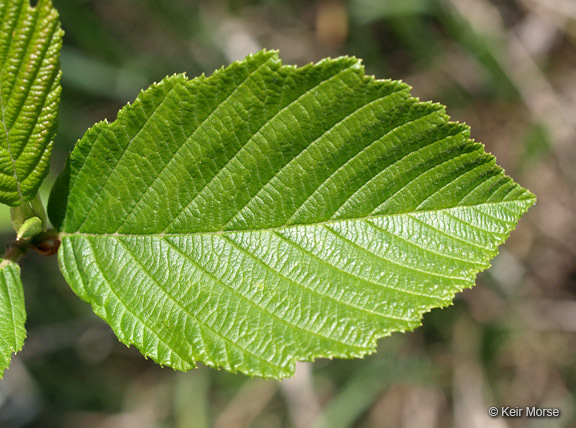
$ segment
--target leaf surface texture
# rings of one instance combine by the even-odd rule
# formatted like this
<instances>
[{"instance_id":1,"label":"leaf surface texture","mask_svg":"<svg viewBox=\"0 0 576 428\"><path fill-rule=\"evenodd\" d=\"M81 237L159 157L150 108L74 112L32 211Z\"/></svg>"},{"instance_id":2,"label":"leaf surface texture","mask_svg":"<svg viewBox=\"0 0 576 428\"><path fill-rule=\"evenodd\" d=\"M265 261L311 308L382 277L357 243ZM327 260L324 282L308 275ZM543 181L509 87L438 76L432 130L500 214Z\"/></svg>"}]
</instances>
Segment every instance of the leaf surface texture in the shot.
<instances>
[{"instance_id":1,"label":"leaf surface texture","mask_svg":"<svg viewBox=\"0 0 576 428\"><path fill-rule=\"evenodd\" d=\"M511 180L478 143L471 141L467 126L450 122L442 106L413 99L404 83L367 77L358 59L346 57L325 60L299 68L282 65L276 53L263 51L215 72L212 76L189 80L183 75L170 76L142 93L134 103L122 109L114 123L99 122L79 141L52 193L48 211L62 238L59 259L63 273L74 291L111 325L118 337L160 363L183 371L194 367L196 362L268 378L292 375L295 361L324 357L358 357L375 351L377 339L396 331L412 330L429 309L449 305L457 292L473 285L476 273L485 269L524 211L534 203L534 196Z\"/></svg>"},{"instance_id":2,"label":"leaf surface texture","mask_svg":"<svg viewBox=\"0 0 576 428\"><path fill-rule=\"evenodd\" d=\"M60 81L59 54L62 42L62 34L57 13L49 0L40 0L33 8L28 0L0 0L0 165L0 202L13 206L20 205L23 201L32 200L48 171L53 142L57 126L57 110L61 92Z\"/></svg>"},{"instance_id":3,"label":"leaf surface texture","mask_svg":"<svg viewBox=\"0 0 576 428\"><path fill-rule=\"evenodd\" d=\"M20 277L20 269L18 265L7 260L0 261L0 379L3 377L4 371L8 368L13 354L21 350L26 336L25 324L26 318L23 289Z\"/></svg>"}]
</instances>

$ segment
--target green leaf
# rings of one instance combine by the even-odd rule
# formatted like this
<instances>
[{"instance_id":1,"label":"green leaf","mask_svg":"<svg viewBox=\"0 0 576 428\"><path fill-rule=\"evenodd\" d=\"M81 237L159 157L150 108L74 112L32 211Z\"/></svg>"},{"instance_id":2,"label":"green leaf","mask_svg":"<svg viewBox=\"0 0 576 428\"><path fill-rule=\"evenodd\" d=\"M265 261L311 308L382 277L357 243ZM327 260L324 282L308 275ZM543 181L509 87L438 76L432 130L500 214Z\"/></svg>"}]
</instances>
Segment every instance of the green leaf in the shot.
<instances>
[{"instance_id":1,"label":"green leaf","mask_svg":"<svg viewBox=\"0 0 576 428\"><path fill-rule=\"evenodd\" d=\"M17 240L29 238L34 236L40 233L43 228L43 224L42 220L38 217L31 217L24 222L17 232Z\"/></svg>"},{"instance_id":2,"label":"green leaf","mask_svg":"<svg viewBox=\"0 0 576 428\"><path fill-rule=\"evenodd\" d=\"M47 215L41 200L40 194L38 192L32 201L23 203L22 205L10 208L11 223L14 229L17 233L17 239L28 238L47 230Z\"/></svg>"},{"instance_id":3,"label":"green leaf","mask_svg":"<svg viewBox=\"0 0 576 428\"><path fill-rule=\"evenodd\" d=\"M21 350L26 336L25 324L26 318L23 289L20 277L20 268L16 263L3 259L0 263L0 379L2 379L4 372L8 367L13 354Z\"/></svg>"},{"instance_id":4,"label":"green leaf","mask_svg":"<svg viewBox=\"0 0 576 428\"><path fill-rule=\"evenodd\" d=\"M41 183L48 173L50 157L57 124L57 110L61 93L60 80L59 56L63 33L60 27L57 13L49 0L40 0L34 8L28 0L0 0L0 110L0 202L13 206L17 206L35 196Z\"/></svg>"},{"instance_id":5,"label":"green leaf","mask_svg":"<svg viewBox=\"0 0 576 428\"><path fill-rule=\"evenodd\" d=\"M523 212L534 203L534 196L513 182L478 143L471 142L467 126L449 122L442 106L411 99L407 84L365 76L358 59L345 57L326 60L300 68L282 65L275 52L260 52L211 75L190 80L181 74L169 77L142 93L134 103L122 109L114 123L101 122L88 131L75 148L50 197L49 216L61 233L60 266L70 286L109 324L123 343L132 344L156 361L183 371L195 367L195 361L253 375L281 377L292 375L295 361L326 357L359 357L375 351L377 338L417 327L424 312L450 304L456 292L473 285L476 273L484 270Z\"/></svg>"}]
</instances>

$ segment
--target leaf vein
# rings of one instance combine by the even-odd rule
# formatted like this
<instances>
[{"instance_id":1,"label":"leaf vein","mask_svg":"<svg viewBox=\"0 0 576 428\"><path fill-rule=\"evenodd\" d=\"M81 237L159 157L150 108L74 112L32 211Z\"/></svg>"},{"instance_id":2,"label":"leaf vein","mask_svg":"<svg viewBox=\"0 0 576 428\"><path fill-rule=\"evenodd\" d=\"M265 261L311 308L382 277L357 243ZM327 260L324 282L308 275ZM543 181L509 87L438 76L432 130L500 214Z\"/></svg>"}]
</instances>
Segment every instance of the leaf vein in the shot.
<instances>
[{"instance_id":1,"label":"leaf vein","mask_svg":"<svg viewBox=\"0 0 576 428\"><path fill-rule=\"evenodd\" d=\"M354 278L362 281L372 285L378 288L384 288L398 292L403 294L414 295L421 297L433 298L435 299L438 297L423 294L415 293L411 292L407 290L391 286L388 284L377 283L366 278L358 276L350 272L343 270L336 266L319 257L292 240L277 232L274 233L286 242L313 258L328 266L329 267Z\"/></svg>"},{"instance_id":2,"label":"leaf vein","mask_svg":"<svg viewBox=\"0 0 576 428\"><path fill-rule=\"evenodd\" d=\"M390 236L393 236L410 245L419 248L424 251L430 254L457 261L473 265L477 265L477 261L461 258L434 250L432 248L426 247L408 239L390 230L388 230L380 226L369 220L365 221L376 229Z\"/></svg>"},{"instance_id":3,"label":"leaf vein","mask_svg":"<svg viewBox=\"0 0 576 428\"><path fill-rule=\"evenodd\" d=\"M353 111L349 113L327 129L318 137L305 146L282 166L278 171L267 180L262 186L233 216L227 223L222 226L220 230L224 231L229 224L236 219L243 209L251 203L268 185L272 181L288 167L302 155L306 153L309 148L321 139L325 137L330 132L339 126L343 126L342 123L365 108L369 107L390 97L403 90L399 89L383 97L378 98L370 102L359 106ZM355 154L350 158L344 161L343 165L341 165L316 187L311 194L307 197L305 201L296 208L296 211L337 171L344 165L351 161L369 147L371 147L379 139L376 139L370 143L359 152ZM284 222L284 226L289 223L294 214Z\"/></svg>"},{"instance_id":4,"label":"leaf vein","mask_svg":"<svg viewBox=\"0 0 576 428\"><path fill-rule=\"evenodd\" d=\"M421 273L426 275L439 277L445 279L455 280L462 281L466 281L466 278L451 276L416 268L416 267L404 264L399 261L390 259L378 254L373 253L368 249L353 241L346 237L329 226L325 225L324 227L331 232L336 236L341 239L348 243L362 252L370 255L387 263L415 272ZM422 296L423 297L427 297L436 298L433 296L409 291L408 293Z\"/></svg>"},{"instance_id":5,"label":"leaf vein","mask_svg":"<svg viewBox=\"0 0 576 428\"><path fill-rule=\"evenodd\" d=\"M287 110L296 103L300 102L301 98L309 94L320 86L322 85L326 85L334 79L338 78L343 73L353 67L351 66L343 69L326 80L316 83L314 86L307 90L275 113L256 130L249 139L227 162L223 167L219 169L218 173L211 178L197 193L190 201L189 203L183 205L183 207L180 211L174 218L173 223L177 222L179 218L197 199L204 190L208 188L215 179L237 158L240 153L244 151L250 142L253 141L256 135L261 135L261 130L272 122L278 115ZM170 228L171 224L170 224L162 231L165 232Z\"/></svg>"},{"instance_id":6,"label":"leaf vein","mask_svg":"<svg viewBox=\"0 0 576 428\"><path fill-rule=\"evenodd\" d=\"M177 149L172 155L168 162L166 162L160 171L156 176L153 181L142 194L130 210L126 215L124 220L117 229L118 232L125 225L136 210L142 201L160 178L164 172L172 163L182 148L186 146L187 142L191 140L195 136L197 131L223 106L226 105L227 101L256 73L270 61L271 58L261 64L245 76L241 82L237 84L233 90L218 104L214 108L196 127L195 129Z\"/></svg>"},{"instance_id":7,"label":"leaf vein","mask_svg":"<svg viewBox=\"0 0 576 428\"><path fill-rule=\"evenodd\" d=\"M96 204L96 200L100 199L101 192L103 192L113 173L116 167L121 161L124 155L128 152L128 148L130 145L156 113L174 89L176 85L175 85L168 90L168 91L164 93L160 102L151 114L145 120L141 125L135 135L131 138L126 146L122 148L122 153L117 158L114 164L111 168L112 173L108 174L101 185L99 191L95 196L97 197L88 198L91 202L83 221L77 228L77 230L81 230L89 218ZM83 162L75 176L79 176L82 170L87 164L87 162ZM105 126L109 127L110 125L101 122L101 127ZM95 144L92 144L89 153L90 153Z\"/></svg>"},{"instance_id":8,"label":"leaf vein","mask_svg":"<svg viewBox=\"0 0 576 428\"><path fill-rule=\"evenodd\" d=\"M345 306L355 310L357 310L372 316L388 318L401 321L410 321L410 319L392 317L385 314L379 313L360 306L353 305L348 302L338 300L331 296L321 293L316 290L299 283L288 277L276 270L259 258L248 251L226 235L219 235L220 238L229 242L235 247L263 266L269 271L280 278L284 279L302 289L316 295L321 298L329 300L339 305Z\"/></svg>"},{"instance_id":9,"label":"leaf vein","mask_svg":"<svg viewBox=\"0 0 576 428\"><path fill-rule=\"evenodd\" d=\"M232 292L232 293L251 306L263 312L272 318L292 328L317 337L330 341L348 346L355 347L356 346L321 334L315 331L306 329L302 327L276 315L265 307L249 299L241 293L216 276L211 272L202 266L186 253L182 251L175 245L164 238L165 243L166 242L187 259L195 266L209 276L216 282L220 284Z\"/></svg>"}]
</instances>

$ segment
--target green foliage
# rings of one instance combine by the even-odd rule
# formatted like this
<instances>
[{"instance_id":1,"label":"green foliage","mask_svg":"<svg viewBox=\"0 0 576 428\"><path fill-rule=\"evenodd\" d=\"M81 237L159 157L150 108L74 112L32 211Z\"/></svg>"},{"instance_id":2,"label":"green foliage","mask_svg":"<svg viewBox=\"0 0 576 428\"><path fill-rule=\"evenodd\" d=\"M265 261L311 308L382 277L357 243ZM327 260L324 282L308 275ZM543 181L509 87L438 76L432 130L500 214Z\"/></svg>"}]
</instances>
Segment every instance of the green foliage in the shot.
<instances>
[{"instance_id":1,"label":"green foliage","mask_svg":"<svg viewBox=\"0 0 576 428\"><path fill-rule=\"evenodd\" d=\"M48 219L39 194L37 194L31 202L25 202L19 206L10 208L10 216L13 229L17 232L17 240L24 238L29 238L42 232L47 230Z\"/></svg>"},{"instance_id":2,"label":"green foliage","mask_svg":"<svg viewBox=\"0 0 576 428\"><path fill-rule=\"evenodd\" d=\"M205 77L189 80L183 75L170 76L142 93L134 103L122 109L114 123L101 122L88 131L75 148L50 197L49 214L63 241L58 260L71 288L109 323L118 337L160 363L183 371L194 367L196 361L233 371L275 378L292 375L295 361L327 357L359 357L375 351L377 338L417 327L425 311L450 304L456 292L473 285L475 275L486 267L521 215L534 203L534 196L511 180L478 143L471 141L467 126L449 122L442 106L411 99L408 86L398 81L382 81L366 76L357 58L341 57L298 68L282 65L276 53L263 51Z\"/></svg>"},{"instance_id":3,"label":"green foliage","mask_svg":"<svg viewBox=\"0 0 576 428\"><path fill-rule=\"evenodd\" d=\"M0 261L0 375L0 380L3 376L4 372L8 367L13 354L21 350L26 336L25 324L26 316L24 301L24 295L22 285L20 278L20 269L17 264L7 260Z\"/></svg>"},{"instance_id":4,"label":"green foliage","mask_svg":"<svg viewBox=\"0 0 576 428\"><path fill-rule=\"evenodd\" d=\"M51 193L48 214L57 231L47 231L47 217L37 192L47 172L56 127L60 88L59 56L62 34L57 15L49 0L41 0L33 8L27 0L0 0L2 23L0 93L3 131L0 141L0 201L12 206L11 217L18 241L0 264L0 374L7 368L12 354L22 348L26 315L17 259L31 246L47 254L55 251L57 233L61 269L71 288L109 324L120 339L161 364L185 371L200 363L236 372L276 378L292 375L296 361L326 357L357 358L375 351L378 338L418 327L425 311L449 305L457 292L473 285L476 274L486 268L522 214L534 203L534 196L511 180L479 144L471 140L466 125L450 122L442 106L413 99L405 83L368 77L357 58L326 59L300 68L282 65L277 53L262 51L206 77L170 76L140 94L136 101L121 110L115 123L99 122L78 142Z\"/></svg>"},{"instance_id":5,"label":"green foliage","mask_svg":"<svg viewBox=\"0 0 576 428\"><path fill-rule=\"evenodd\" d=\"M17 238L18 240L32 237L38 234L42 231L43 225L42 220L38 217L31 217L26 220L22 225L17 232Z\"/></svg>"},{"instance_id":6,"label":"green foliage","mask_svg":"<svg viewBox=\"0 0 576 428\"><path fill-rule=\"evenodd\" d=\"M13 206L17 206L33 198L36 194L41 183L48 173L53 141L57 126L57 110L61 91L60 82L59 54L62 42L62 33L57 13L49 0L39 0L36 6L32 7L28 1L4 0L0 2L0 106L1 110L0 149L0 202Z\"/></svg>"}]
</instances>

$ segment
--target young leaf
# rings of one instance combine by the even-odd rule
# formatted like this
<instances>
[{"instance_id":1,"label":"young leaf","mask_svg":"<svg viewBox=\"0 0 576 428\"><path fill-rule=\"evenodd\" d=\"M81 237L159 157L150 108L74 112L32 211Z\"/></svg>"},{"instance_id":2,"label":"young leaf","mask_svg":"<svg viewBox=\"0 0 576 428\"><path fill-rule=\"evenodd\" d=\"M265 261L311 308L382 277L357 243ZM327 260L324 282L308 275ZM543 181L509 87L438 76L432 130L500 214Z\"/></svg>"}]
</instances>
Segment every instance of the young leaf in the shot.
<instances>
[{"instance_id":1,"label":"young leaf","mask_svg":"<svg viewBox=\"0 0 576 428\"><path fill-rule=\"evenodd\" d=\"M26 220L25 220L21 227L17 230L17 240L33 237L41 232L43 228L43 224L42 220L38 217L32 217Z\"/></svg>"},{"instance_id":2,"label":"young leaf","mask_svg":"<svg viewBox=\"0 0 576 428\"><path fill-rule=\"evenodd\" d=\"M57 13L49 0L39 0L35 7L31 6L29 0L0 0L0 110L0 202L13 206L17 206L35 196L41 183L48 172L53 140L57 126L57 109L61 92L60 81L59 56L63 33L60 27Z\"/></svg>"},{"instance_id":3,"label":"young leaf","mask_svg":"<svg viewBox=\"0 0 576 428\"><path fill-rule=\"evenodd\" d=\"M140 94L135 103L122 109L114 123L97 123L78 143L54 189L48 210L51 219L61 233L60 266L70 286L109 324L120 339L161 364L187 371L197 362L258 376L283 377L293 373L295 361L326 357L359 357L375 351L377 339L396 331L412 330L429 309L449 305L455 293L473 285L476 273L484 269L521 216L534 202L534 196L513 182L478 143L471 142L467 126L449 122L442 106L411 99L408 85L366 77L357 58L328 59L300 68L282 65L275 52L260 52L211 75L190 80L181 74L169 77Z\"/></svg>"},{"instance_id":4,"label":"young leaf","mask_svg":"<svg viewBox=\"0 0 576 428\"><path fill-rule=\"evenodd\" d=\"M8 260L2 260L0 263L0 379L2 379L4 372L8 367L13 354L21 350L26 336L25 324L26 318L23 289L20 277L20 269L18 265Z\"/></svg>"}]
</instances>

